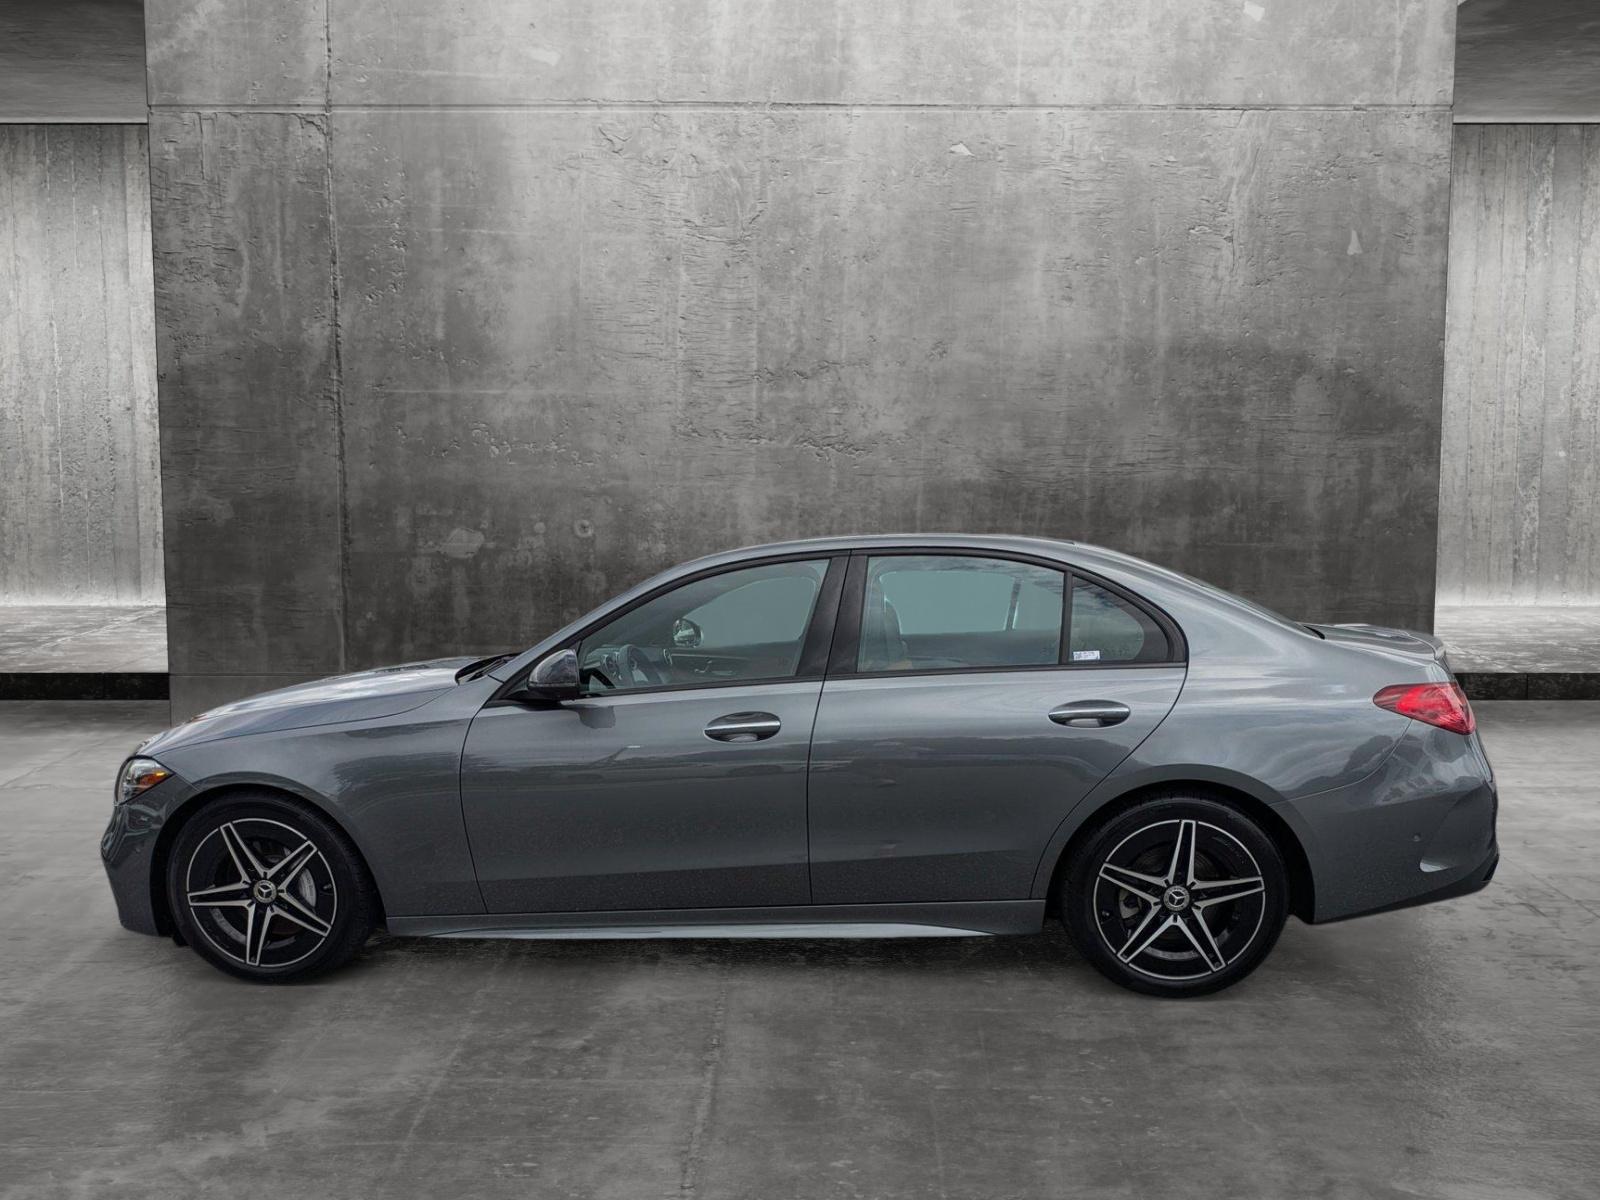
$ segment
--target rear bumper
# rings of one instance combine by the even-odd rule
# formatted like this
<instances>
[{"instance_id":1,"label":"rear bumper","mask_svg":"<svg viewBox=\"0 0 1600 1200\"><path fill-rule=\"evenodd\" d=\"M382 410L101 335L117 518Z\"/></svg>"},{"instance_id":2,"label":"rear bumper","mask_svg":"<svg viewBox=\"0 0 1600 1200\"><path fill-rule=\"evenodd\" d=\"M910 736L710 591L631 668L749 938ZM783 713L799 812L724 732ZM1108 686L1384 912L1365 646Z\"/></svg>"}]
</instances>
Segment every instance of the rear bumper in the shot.
<instances>
[{"instance_id":1,"label":"rear bumper","mask_svg":"<svg viewBox=\"0 0 1600 1200\"><path fill-rule=\"evenodd\" d=\"M1442 884L1429 891L1374 908L1326 919L1319 919L1317 923L1347 919L1444 901L1476 893L1487 886L1495 874L1499 861L1498 845L1492 847L1485 859L1468 872L1452 882Z\"/></svg>"},{"instance_id":2,"label":"rear bumper","mask_svg":"<svg viewBox=\"0 0 1600 1200\"><path fill-rule=\"evenodd\" d=\"M1299 799L1289 805L1312 871L1314 924L1451 899L1477 891L1489 882L1498 861L1496 830L1498 796L1492 773L1476 736L1465 737L1416 722L1379 771L1356 785Z\"/></svg>"}]
</instances>

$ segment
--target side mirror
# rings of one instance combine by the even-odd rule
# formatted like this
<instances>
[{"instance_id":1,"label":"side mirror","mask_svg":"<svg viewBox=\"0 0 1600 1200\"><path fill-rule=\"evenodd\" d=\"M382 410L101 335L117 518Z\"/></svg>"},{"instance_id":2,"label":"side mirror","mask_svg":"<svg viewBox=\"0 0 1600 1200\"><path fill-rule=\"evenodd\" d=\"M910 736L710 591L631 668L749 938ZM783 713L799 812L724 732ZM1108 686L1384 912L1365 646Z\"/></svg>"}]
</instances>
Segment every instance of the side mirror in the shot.
<instances>
[{"instance_id":1,"label":"side mirror","mask_svg":"<svg viewBox=\"0 0 1600 1200\"><path fill-rule=\"evenodd\" d=\"M675 648L684 649L694 648L700 646L702 639L702 631L698 624L686 617L680 617L674 621L671 632L672 641Z\"/></svg>"},{"instance_id":2,"label":"side mirror","mask_svg":"<svg viewBox=\"0 0 1600 1200\"><path fill-rule=\"evenodd\" d=\"M529 673L521 694L530 698L552 701L576 700L580 694L580 678L578 657L575 650L569 648L552 653L538 662Z\"/></svg>"}]
</instances>

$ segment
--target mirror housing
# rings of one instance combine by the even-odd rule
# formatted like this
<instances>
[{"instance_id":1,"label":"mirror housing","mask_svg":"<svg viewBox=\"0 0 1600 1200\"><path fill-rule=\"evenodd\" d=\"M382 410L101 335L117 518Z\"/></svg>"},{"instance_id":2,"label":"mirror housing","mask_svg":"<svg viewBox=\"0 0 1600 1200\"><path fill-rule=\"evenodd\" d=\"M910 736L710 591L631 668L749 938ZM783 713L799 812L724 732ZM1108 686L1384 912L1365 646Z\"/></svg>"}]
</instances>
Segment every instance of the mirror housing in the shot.
<instances>
[{"instance_id":1,"label":"mirror housing","mask_svg":"<svg viewBox=\"0 0 1600 1200\"><path fill-rule=\"evenodd\" d=\"M580 679L578 658L575 649L568 648L554 652L539 661L532 669L518 695L522 698L556 702L577 699L580 694Z\"/></svg>"},{"instance_id":2,"label":"mirror housing","mask_svg":"<svg viewBox=\"0 0 1600 1200\"><path fill-rule=\"evenodd\" d=\"M675 648L684 649L690 649L700 646L702 641L702 630L698 624L686 617L679 617L674 621L671 632L672 641Z\"/></svg>"}]
</instances>

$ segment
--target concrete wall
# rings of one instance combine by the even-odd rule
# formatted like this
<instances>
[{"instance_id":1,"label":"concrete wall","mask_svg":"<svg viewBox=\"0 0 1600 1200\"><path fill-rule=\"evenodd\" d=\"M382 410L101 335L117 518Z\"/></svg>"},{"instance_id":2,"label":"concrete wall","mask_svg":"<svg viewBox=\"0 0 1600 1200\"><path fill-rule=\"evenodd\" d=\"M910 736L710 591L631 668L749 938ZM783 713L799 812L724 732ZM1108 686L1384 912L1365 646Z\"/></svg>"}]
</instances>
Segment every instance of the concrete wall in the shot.
<instances>
[{"instance_id":1,"label":"concrete wall","mask_svg":"<svg viewBox=\"0 0 1600 1200\"><path fill-rule=\"evenodd\" d=\"M1591 0L1463 0L1458 10L1454 115L1456 122L1517 123L1600 122L1600 7Z\"/></svg>"},{"instance_id":2,"label":"concrete wall","mask_svg":"<svg viewBox=\"0 0 1600 1200\"><path fill-rule=\"evenodd\" d=\"M1432 622L1454 0L1267 1L915 0L718 0L438 4L428 0L152 0L147 10L175 708L183 710L278 680L418 655L523 645L583 607L674 560L730 544L840 530L1007 530L1083 537L1153 556L1311 618Z\"/></svg>"},{"instance_id":3,"label":"concrete wall","mask_svg":"<svg viewBox=\"0 0 1600 1200\"><path fill-rule=\"evenodd\" d=\"M147 119L146 76L144 57L143 0L5 0L0 5L0 121L22 123L144 123Z\"/></svg>"},{"instance_id":4,"label":"concrete wall","mask_svg":"<svg viewBox=\"0 0 1600 1200\"><path fill-rule=\"evenodd\" d=\"M0 125L0 603L158 603L162 597L161 526L146 130L133 125Z\"/></svg>"},{"instance_id":5,"label":"concrete wall","mask_svg":"<svg viewBox=\"0 0 1600 1200\"><path fill-rule=\"evenodd\" d=\"M1441 602L1600 603L1600 125L1461 125L1455 134L1439 561Z\"/></svg>"}]
</instances>

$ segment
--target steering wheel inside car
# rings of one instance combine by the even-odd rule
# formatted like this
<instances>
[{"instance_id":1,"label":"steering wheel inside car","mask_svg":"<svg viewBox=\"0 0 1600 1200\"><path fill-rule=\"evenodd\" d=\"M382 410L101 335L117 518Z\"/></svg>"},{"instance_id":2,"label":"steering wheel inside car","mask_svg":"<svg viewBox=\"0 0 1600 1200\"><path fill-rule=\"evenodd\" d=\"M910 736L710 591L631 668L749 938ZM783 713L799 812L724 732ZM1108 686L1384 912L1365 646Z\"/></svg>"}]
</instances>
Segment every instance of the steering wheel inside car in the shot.
<instances>
[{"instance_id":1,"label":"steering wheel inside car","mask_svg":"<svg viewBox=\"0 0 1600 1200\"><path fill-rule=\"evenodd\" d=\"M580 682L586 685L592 680L596 680L603 686L606 691L616 690L616 684L600 667L582 667L580 671Z\"/></svg>"},{"instance_id":2,"label":"steering wheel inside car","mask_svg":"<svg viewBox=\"0 0 1600 1200\"><path fill-rule=\"evenodd\" d=\"M667 682L642 650L637 646L630 644L621 648L620 659L626 673L636 683L641 680L645 685L656 686L663 685Z\"/></svg>"}]
</instances>

